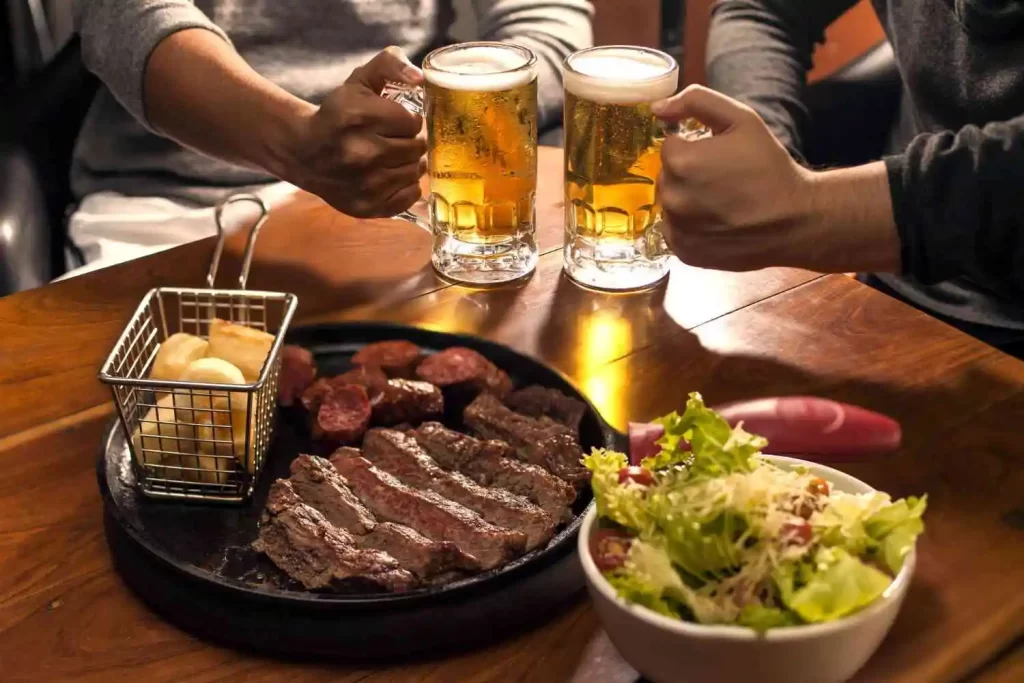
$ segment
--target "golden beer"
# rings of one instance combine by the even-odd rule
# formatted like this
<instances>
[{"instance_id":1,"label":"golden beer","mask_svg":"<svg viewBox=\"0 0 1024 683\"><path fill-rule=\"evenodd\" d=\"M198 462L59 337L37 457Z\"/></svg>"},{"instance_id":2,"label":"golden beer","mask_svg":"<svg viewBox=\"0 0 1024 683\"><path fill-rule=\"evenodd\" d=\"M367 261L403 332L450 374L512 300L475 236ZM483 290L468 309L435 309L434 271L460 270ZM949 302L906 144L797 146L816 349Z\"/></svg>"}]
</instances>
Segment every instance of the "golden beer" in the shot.
<instances>
[{"instance_id":1,"label":"golden beer","mask_svg":"<svg viewBox=\"0 0 1024 683\"><path fill-rule=\"evenodd\" d=\"M667 275L669 255L660 232L660 210L656 196L656 181L661 168L661 148L666 128L651 114L650 103L674 94L678 83L678 66L669 55L643 47L597 47L568 56L564 64L565 195L565 270L576 282L599 289L625 290L649 287Z\"/></svg>"},{"instance_id":2,"label":"golden beer","mask_svg":"<svg viewBox=\"0 0 1024 683\"><path fill-rule=\"evenodd\" d=\"M537 258L535 235L535 203L537 164L537 76L535 55L525 48L499 43L468 43L440 49L428 55L424 63L425 96L430 192L428 199L431 228L435 236L433 262L442 275L458 281L474 283L494 283L517 279L534 270Z\"/></svg>"}]
</instances>

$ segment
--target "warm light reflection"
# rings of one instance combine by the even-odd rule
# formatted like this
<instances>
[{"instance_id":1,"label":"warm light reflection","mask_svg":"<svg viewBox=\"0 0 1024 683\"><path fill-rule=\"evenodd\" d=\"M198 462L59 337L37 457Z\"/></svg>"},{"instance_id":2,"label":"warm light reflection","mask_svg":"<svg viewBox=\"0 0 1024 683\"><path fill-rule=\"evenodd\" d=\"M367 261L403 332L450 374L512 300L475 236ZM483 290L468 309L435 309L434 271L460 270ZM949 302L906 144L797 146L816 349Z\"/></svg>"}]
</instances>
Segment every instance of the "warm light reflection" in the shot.
<instances>
[{"instance_id":1,"label":"warm light reflection","mask_svg":"<svg viewBox=\"0 0 1024 683\"><path fill-rule=\"evenodd\" d=\"M577 337L575 371L581 389L610 424L619 429L624 429L628 420L625 396L627 387L626 362L611 363L629 354L632 348L632 328L628 318L624 317L618 307L602 308L595 302L595 308L589 312L584 311L577 321Z\"/></svg>"}]
</instances>

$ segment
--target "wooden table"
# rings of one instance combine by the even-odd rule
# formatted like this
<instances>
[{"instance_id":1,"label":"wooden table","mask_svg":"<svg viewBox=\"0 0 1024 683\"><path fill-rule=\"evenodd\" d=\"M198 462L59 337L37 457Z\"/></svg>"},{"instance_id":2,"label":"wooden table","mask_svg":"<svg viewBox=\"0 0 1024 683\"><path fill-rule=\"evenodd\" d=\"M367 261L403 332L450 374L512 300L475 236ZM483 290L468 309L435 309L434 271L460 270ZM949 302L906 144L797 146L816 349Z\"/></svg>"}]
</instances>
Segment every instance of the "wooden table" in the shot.
<instances>
[{"instance_id":1,"label":"wooden table","mask_svg":"<svg viewBox=\"0 0 1024 683\"><path fill-rule=\"evenodd\" d=\"M251 287L292 291L300 296L298 322L364 318L405 321L437 329L473 332L535 355L570 376L616 427L631 419L647 419L682 406L688 391L700 390L711 403L746 397L799 393L829 396L892 414L905 426L905 445L897 455L848 467L849 472L899 496L927 491L931 499L916 577L895 628L858 680L915 683L958 680L974 675L983 682L1023 680L1019 641L1024 630L1024 447L1024 365L848 278L788 270L729 275L676 265L667 287L642 295L608 296L578 289L560 275L561 207L560 154L542 149L538 217L542 255L536 275L521 288L484 291L451 286L435 278L428 265L428 235L397 221L352 221L304 194L275 212L258 245ZM127 264L0 300L0 679L4 681L209 681L232 678L250 681L582 681L632 683L636 678L605 640L592 609L584 601L544 627L486 650L443 661L376 669L276 662L209 646L164 623L130 594L112 570L101 527L101 504L93 476L101 432L112 415L107 392L94 376L141 295L154 285L200 285L213 244L207 239ZM234 239L221 272L225 285L236 272L240 240Z\"/></svg>"}]
</instances>

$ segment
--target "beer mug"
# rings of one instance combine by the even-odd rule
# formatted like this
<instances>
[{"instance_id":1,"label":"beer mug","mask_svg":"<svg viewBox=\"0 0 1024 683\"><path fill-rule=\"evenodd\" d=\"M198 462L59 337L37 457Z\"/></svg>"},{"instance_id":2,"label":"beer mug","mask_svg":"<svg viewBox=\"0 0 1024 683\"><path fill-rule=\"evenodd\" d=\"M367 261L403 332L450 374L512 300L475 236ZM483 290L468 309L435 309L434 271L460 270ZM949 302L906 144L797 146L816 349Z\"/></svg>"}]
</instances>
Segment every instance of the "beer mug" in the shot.
<instances>
[{"instance_id":1,"label":"beer mug","mask_svg":"<svg viewBox=\"0 0 1024 683\"><path fill-rule=\"evenodd\" d=\"M585 286L605 290L635 290L651 287L668 275L670 254L661 231L661 211L656 195L656 183L661 167L661 147L666 135L676 132L679 126L666 126L654 116L649 105L677 91L679 67L672 57L657 50L626 46L605 46L579 51L564 59L563 76L565 93L564 116L565 228L564 269L571 279Z\"/></svg>"},{"instance_id":2,"label":"beer mug","mask_svg":"<svg viewBox=\"0 0 1024 683\"><path fill-rule=\"evenodd\" d=\"M535 220L537 161L537 58L530 49L505 43L471 42L441 48L428 54L423 63L424 88L389 83L382 95L425 117L428 137L429 196L395 218L406 219L433 233L432 264L440 275L455 282L479 285L497 284L525 277L535 270L538 256Z\"/></svg>"}]
</instances>

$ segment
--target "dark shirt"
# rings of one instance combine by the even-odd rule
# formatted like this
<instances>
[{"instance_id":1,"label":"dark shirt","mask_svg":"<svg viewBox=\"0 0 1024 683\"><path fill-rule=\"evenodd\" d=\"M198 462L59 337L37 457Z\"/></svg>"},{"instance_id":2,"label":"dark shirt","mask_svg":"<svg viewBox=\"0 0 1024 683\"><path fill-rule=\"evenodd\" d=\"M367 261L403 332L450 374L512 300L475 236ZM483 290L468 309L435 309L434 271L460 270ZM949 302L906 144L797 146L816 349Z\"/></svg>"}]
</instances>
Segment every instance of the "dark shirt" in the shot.
<instances>
[{"instance_id":1,"label":"dark shirt","mask_svg":"<svg viewBox=\"0 0 1024 683\"><path fill-rule=\"evenodd\" d=\"M886 161L896 223L902 243L903 273L880 276L895 292L922 308L950 318L995 328L1005 339L1024 338L1024 0L872 0L893 48L904 84L899 122L891 137L891 154ZM786 146L798 154L809 114L801 99L814 45L822 39L825 28L857 0L720 0L714 5L707 60L710 85L753 106Z\"/></svg>"}]
</instances>

